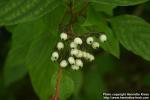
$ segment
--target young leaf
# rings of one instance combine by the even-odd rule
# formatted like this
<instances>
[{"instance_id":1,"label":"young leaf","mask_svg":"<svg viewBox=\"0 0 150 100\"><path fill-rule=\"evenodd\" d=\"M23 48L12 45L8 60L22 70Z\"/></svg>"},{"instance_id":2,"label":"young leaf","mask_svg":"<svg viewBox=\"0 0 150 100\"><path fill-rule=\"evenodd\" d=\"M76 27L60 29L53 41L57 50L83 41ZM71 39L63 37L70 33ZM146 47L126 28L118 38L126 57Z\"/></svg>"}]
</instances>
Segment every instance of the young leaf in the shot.
<instances>
[{"instance_id":1,"label":"young leaf","mask_svg":"<svg viewBox=\"0 0 150 100\"><path fill-rule=\"evenodd\" d=\"M124 6L135 5L143 3L149 1L147 0L89 0L92 2L99 3L110 4L114 4L118 6Z\"/></svg>"},{"instance_id":2,"label":"young leaf","mask_svg":"<svg viewBox=\"0 0 150 100\"><path fill-rule=\"evenodd\" d=\"M19 23L33 20L38 18L52 11L57 7L61 5L59 5L61 1L57 0L6 0L8 1L2 3L4 4L0 6L1 7L0 12L0 25L6 25L15 24Z\"/></svg>"},{"instance_id":3,"label":"young leaf","mask_svg":"<svg viewBox=\"0 0 150 100\"><path fill-rule=\"evenodd\" d=\"M150 24L146 22L142 19L136 16L126 15L122 15L111 19L111 24L116 35L121 44L127 49L140 56L147 60L150 60L150 51L149 53L150 47Z\"/></svg>"}]
</instances>

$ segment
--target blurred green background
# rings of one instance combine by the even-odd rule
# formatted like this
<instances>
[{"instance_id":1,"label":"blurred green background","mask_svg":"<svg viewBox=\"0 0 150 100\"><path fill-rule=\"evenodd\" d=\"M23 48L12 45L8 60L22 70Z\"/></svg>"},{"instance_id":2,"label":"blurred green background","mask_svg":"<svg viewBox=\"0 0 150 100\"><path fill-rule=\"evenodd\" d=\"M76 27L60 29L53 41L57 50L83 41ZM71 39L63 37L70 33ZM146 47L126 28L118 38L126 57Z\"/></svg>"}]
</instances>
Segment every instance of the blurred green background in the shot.
<instances>
[{"instance_id":1,"label":"blurred green background","mask_svg":"<svg viewBox=\"0 0 150 100\"><path fill-rule=\"evenodd\" d=\"M135 55L127 50L121 46L121 54L120 59L118 59L106 53L102 54L97 54L97 56L95 62L90 65L88 65L84 68L83 73L82 85L79 93L70 97L69 100L100 100L101 97L103 92L145 92L150 93L150 62L145 60L140 57ZM27 75L19 80L18 80L12 84L8 85L4 83L3 71L5 62L7 57L7 55L10 49L11 39L11 33L9 33L5 27L1 27L0 30L0 100L38 100L38 98L33 89L28 75ZM124 14L128 13L129 14L133 13L135 9L139 8L138 12L135 11L135 15L141 16L143 18L148 22L150 22L150 2L147 2L147 3L135 6L121 7L119 7L115 8L114 13L116 15ZM87 67L90 66L92 67Z\"/></svg>"}]
</instances>

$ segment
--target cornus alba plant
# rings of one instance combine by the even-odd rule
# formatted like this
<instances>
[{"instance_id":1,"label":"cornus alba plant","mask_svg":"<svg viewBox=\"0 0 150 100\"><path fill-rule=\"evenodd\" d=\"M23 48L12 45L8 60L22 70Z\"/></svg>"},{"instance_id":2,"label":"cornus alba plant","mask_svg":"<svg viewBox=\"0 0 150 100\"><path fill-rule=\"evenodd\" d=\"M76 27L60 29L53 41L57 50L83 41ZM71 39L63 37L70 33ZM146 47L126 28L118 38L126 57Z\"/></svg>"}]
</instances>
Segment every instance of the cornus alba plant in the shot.
<instances>
[{"instance_id":1,"label":"cornus alba plant","mask_svg":"<svg viewBox=\"0 0 150 100\"><path fill-rule=\"evenodd\" d=\"M78 36L73 38L67 35L67 33L64 33L64 32L60 34L60 39L54 51L51 56L51 60L54 62L58 61L57 62L59 63L60 67L65 68L68 66L69 66L74 70L78 70L84 66L84 62L86 61L91 62L95 59L94 55L92 53L88 52L88 49L89 47L92 48L92 52L93 51L99 48L100 47L100 43L102 43L106 41L107 41L107 36L105 34L99 33L92 33L87 36L83 37L82 36ZM68 53L69 51L69 55Z\"/></svg>"},{"instance_id":2,"label":"cornus alba plant","mask_svg":"<svg viewBox=\"0 0 150 100\"><path fill-rule=\"evenodd\" d=\"M40 100L47 100L51 98L50 100L77 100L81 99L86 100L88 99L93 100L97 99L103 91L111 90L111 84L107 84L108 80L103 80L103 76L112 71L111 76L116 78L115 72L117 72L123 67L119 67L120 65L127 68L131 71L130 66L118 63L121 60L117 60L113 57L124 60L120 54L122 51L121 46L125 52L129 51L138 56L146 60L150 62L150 31L149 16L146 16L149 14L150 0L0 0L0 30L0 41L4 41L5 46L0 42L0 51L3 51L1 56L8 55L3 68L0 66L4 70L4 74L0 76L0 80L4 80L6 82L0 82L0 93L4 91L1 86L10 85L24 77L28 74L30 78L33 88ZM13 34L9 37L7 37L8 34L1 35L3 29ZM15 98L12 94L6 92L7 95L10 94L9 98L2 98L1 100L5 100ZM142 78L150 73L145 73L140 77L138 81L145 81ZM98 55L102 48L107 55ZM143 61L139 61L141 66L144 62L142 69L145 63L147 67L147 62ZM11 43L11 48L8 54L6 49L2 47L10 48ZM5 36L11 40L6 41L2 36ZM118 84L118 80L112 82ZM91 67L85 69L86 65ZM57 32L61 32L58 37ZM80 71L83 67L85 71ZM31 100L31 96L26 100ZM139 64L131 63L136 66ZM95 60L94 64L88 64L93 62ZM112 69L120 68L116 70L112 70ZM79 93L83 92L83 96ZM137 74L132 77L138 76ZM122 9L124 10L122 14ZM98 33L103 32L105 33ZM24 94L29 95L25 93Z\"/></svg>"}]
</instances>

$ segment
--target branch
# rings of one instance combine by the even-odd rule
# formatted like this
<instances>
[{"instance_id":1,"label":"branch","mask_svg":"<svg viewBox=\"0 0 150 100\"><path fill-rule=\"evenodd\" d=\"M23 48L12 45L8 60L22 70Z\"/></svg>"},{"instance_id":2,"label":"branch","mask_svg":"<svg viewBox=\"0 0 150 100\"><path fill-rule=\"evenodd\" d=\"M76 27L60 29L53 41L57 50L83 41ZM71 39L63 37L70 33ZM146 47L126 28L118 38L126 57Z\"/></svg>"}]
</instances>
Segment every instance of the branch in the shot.
<instances>
[{"instance_id":1,"label":"branch","mask_svg":"<svg viewBox=\"0 0 150 100\"><path fill-rule=\"evenodd\" d=\"M67 16L68 12L67 8L65 12L59 25L59 30L60 32L64 32L64 28L65 29L63 24L66 16Z\"/></svg>"},{"instance_id":2,"label":"branch","mask_svg":"<svg viewBox=\"0 0 150 100\"><path fill-rule=\"evenodd\" d=\"M79 12L75 12L74 9L72 1L70 0L68 7L68 10L66 10L64 16L63 16L61 21L59 25L59 30L62 31L63 24L64 20L68 13L72 16L71 17L69 24L67 26L67 33L71 35L75 34L74 33L72 29L72 25L77 21L78 16L80 16L83 12L84 11L87 9L88 5L88 1L84 0L86 1L83 6L83 7ZM60 100L60 83L62 75L62 71L61 67L59 67L57 75L56 85L56 89L55 96L50 97L50 100ZM66 2L68 1L63 0Z\"/></svg>"},{"instance_id":3,"label":"branch","mask_svg":"<svg viewBox=\"0 0 150 100\"><path fill-rule=\"evenodd\" d=\"M83 6L80 11L76 12L75 11L72 3L70 0L69 8L69 12L71 16L70 22L69 23L67 27L67 31L71 34L75 34L74 33L72 29L73 24L76 22L78 17L82 15L85 10L86 12L86 10L88 6L88 2L89 1L85 0L85 2Z\"/></svg>"}]
</instances>

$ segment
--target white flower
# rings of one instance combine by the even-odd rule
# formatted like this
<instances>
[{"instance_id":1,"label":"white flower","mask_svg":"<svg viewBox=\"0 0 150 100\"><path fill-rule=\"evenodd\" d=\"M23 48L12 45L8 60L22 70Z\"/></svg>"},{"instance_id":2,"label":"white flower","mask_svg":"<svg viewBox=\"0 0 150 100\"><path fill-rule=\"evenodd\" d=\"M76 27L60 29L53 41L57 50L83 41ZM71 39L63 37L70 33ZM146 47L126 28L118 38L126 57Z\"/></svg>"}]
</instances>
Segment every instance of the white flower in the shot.
<instances>
[{"instance_id":1,"label":"white flower","mask_svg":"<svg viewBox=\"0 0 150 100\"><path fill-rule=\"evenodd\" d=\"M90 53L86 53L86 59L90 59L91 55Z\"/></svg>"},{"instance_id":2,"label":"white flower","mask_svg":"<svg viewBox=\"0 0 150 100\"><path fill-rule=\"evenodd\" d=\"M70 53L72 54L70 55L77 55L78 54L78 50L76 49L72 49Z\"/></svg>"},{"instance_id":3,"label":"white flower","mask_svg":"<svg viewBox=\"0 0 150 100\"><path fill-rule=\"evenodd\" d=\"M51 57L51 61L55 62L57 60L53 57Z\"/></svg>"},{"instance_id":4,"label":"white flower","mask_svg":"<svg viewBox=\"0 0 150 100\"><path fill-rule=\"evenodd\" d=\"M70 44L70 48L74 49L77 48L77 44L75 42L71 42Z\"/></svg>"},{"instance_id":5,"label":"white flower","mask_svg":"<svg viewBox=\"0 0 150 100\"><path fill-rule=\"evenodd\" d=\"M56 51L52 53L52 55L51 59L54 59L56 61L59 57L59 55L57 51Z\"/></svg>"},{"instance_id":6,"label":"white flower","mask_svg":"<svg viewBox=\"0 0 150 100\"><path fill-rule=\"evenodd\" d=\"M85 58L87 58L87 52L82 52L82 56Z\"/></svg>"},{"instance_id":7,"label":"white flower","mask_svg":"<svg viewBox=\"0 0 150 100\"><path fill-rule=\"evenodd\" d=\"M69 56L68 61L71 65L74 64L75 64L75 60L74 57L70 57Z\"/></svg>"},{"instance_id":8,"label":"white flower","mask_svg":"<svg viewBox=\"0 0 150 100\"><path fill-rule=\"evenodd\" d=\"M90 62L94 60L95 58L92 54L88 53L87 52L87 56L86 59L90 61Z\"/></svg>"},{"instance_id":9,"label":"white flower","mask_svg":"<svg viewBox=\"0 0 150 100\"><path fill-rule=\"evenodd\" d=\"M64 32L60 34L60 38L63 40L67 40L68 37L66 33L65 34Z\"/></svg>"},{"instance_id":10,"label":"white flower","mask_svg":"<svg viewBox=\"0 0 150 100\"><path fill-rule=\"evenodd\" d=\"M102 36L101 34L99 38L101 42L103 42L107 41L107 36L104 34L102 34Z\"/></svg>"},{"instance_id":11,"label":"white flower","mask_svg":"<svg viewBox=\"0 0 150 100\"><path fill-rule=\"evenodd\" d=\"M80 67L83 67L83 63L81 59L76 59L76 65Z\"/></svg>"},{"instance_id":12,"label":"white flower","mask_svg":"<svg viewBox=\"0 0 150 100\"><path fill-rule=\"evenodd\" d=\"M78 58L84 57L83 56L83 52L79 50L78 49L78 54L74 55Z\"/></svg>"},{"instance_id":13,"label":"white flower","mask_svg":"<svg viewBox=\"0 0 150 100\"><path fill-rule=\"evenodd\" d=\"M64 48L64 46L63 42L58 42L57 45L58 50L60 50Z\"/></svg>"},{"instance_id":14,"label":"white flower","mask_svg":"<svg viewBox=\"0 0 150 100\"><path fill-rule=\"evenodd\" d=\"M91 54L89 60L92 61L96 58L92 55Z\"/></svg>"},{"instance_id":15,"label":"white flower","mask_svg":"<svg viewBox=\"0 0 150 100\"><path fill-rule=\"evenodd\" d=\"M68 63L66 60L62 60L60 63L60 67L64 68L67 67Z\"/></svg>"},{"instance_id":16,"label":"white flower","mask_svg":"<svg viewBox=\"0 0 150 100\"><path fill-rule=\"evenodd\" d=\"M79 70L79 66L75 65L71 65L71 68L74 70Z\"/></svg>"},{"instance_id":17,"label":"white flower","mask_svg":"<svg viewBox=\"0 0 150 100\"><path fill-rule=\"evenodd\" d=\"M82 39L78 37L77 36L74 40L74 43L81 45L82 43Z\"/></svg>"},{"instance_id":18,"label":"white flower","mask_svg":"<svg viewBox=\"0 0 150 100\"><path fill-rule=\"evenodd\" d=\"M91 45L94 41L93 37L88 37L86 41L87 43L87 44Z\"/></svg>"},{"instance_id":19,"label":"white flower","mask_svg":"<svg viewBox=\"0 0 150 100\"><path fill-rule=\"evenodd\" d=\"M96 49L100 47L98 46L100 46L98 42L93 42L92 45L93 49Z\"/></svg>"}]
</instances>

